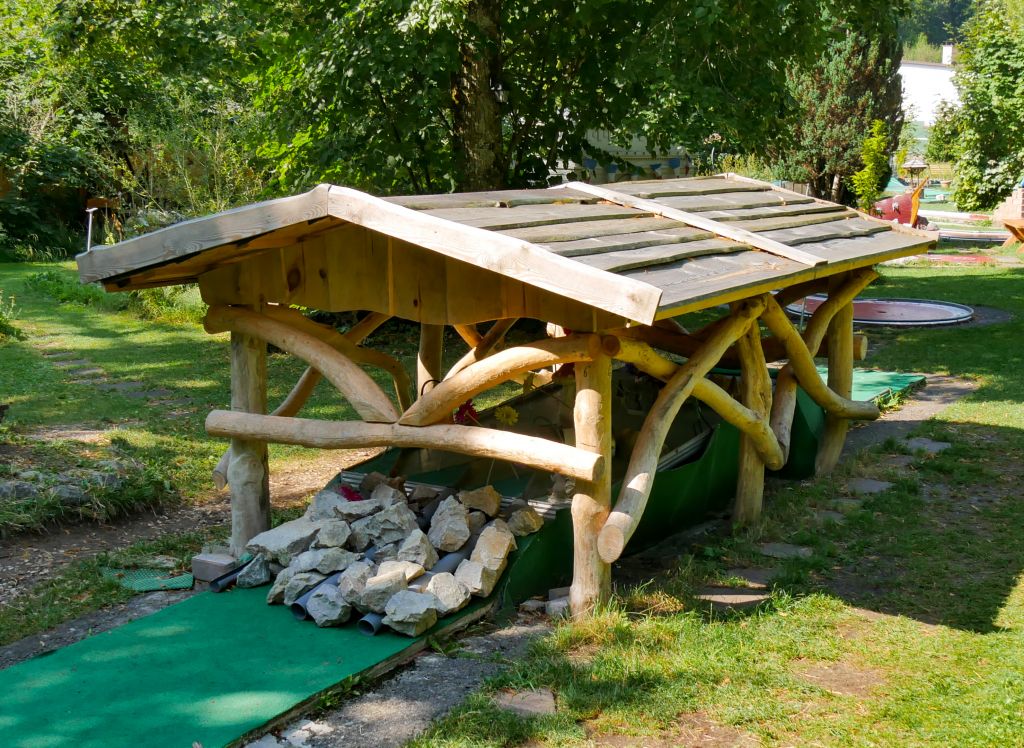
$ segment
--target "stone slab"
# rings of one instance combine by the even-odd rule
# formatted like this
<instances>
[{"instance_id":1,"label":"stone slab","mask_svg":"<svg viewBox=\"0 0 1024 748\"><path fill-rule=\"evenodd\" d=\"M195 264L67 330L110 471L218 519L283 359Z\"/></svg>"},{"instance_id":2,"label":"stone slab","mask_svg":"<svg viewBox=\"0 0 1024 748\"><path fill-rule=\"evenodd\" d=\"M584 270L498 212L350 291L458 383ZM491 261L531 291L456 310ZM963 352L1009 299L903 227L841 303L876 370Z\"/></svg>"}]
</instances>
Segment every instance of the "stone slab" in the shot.
<instances>
[{"instance_id":1,"label":"stone slab","mask_svg":"<svg viewBox=\"0 0 1024 748\"><path fill-rule=\"evenodd\" d=\"M192 558L192 574L197 581L210 582L235 568L238 564L237 560L231 555L218 553L201 553Z\"/></svg>"},{"instance_id":2,"label":"stone slab","mask_svg":"<svg viewBox=\"0 0 1024 748\"><path fill-rule=\"evenodd\" d=\"M831 507L836 510L845 514L848 514L861 509L864 502L860 499L840 498L829 502Z\"/></svg>"},{"instance_id":3,"label":"stone slab","mask_svg":"<svg viewBox=\"0 0 1024 748\"><path fill-rule=\"evenodd\" d=\"M739 588L704 587L694 596L699 600L711 604L712 609L718 611L738 610L755 606L767 601L771 596L765 591L757 591Z\"/></svg>"},{"instance_id":4,"label":"stone slab","mask_svg":"<svg viewBox=\"0 0 1024 748\"><path fill-rule=\"evenodd\" d=\"M808 547L801 546L785 543L764 543L757 547L761 554L773 558L784 559L805 558L810 558L813 554L813 550Z\"/></svg>"},{"instance_id":5,"label":"stone slab","mask_svg":"<svg viewBox=\"0 0 1024 748\"><path fill-rule=\"evenodd\" d=\"M557 711L553 692L547 689L533 689L528 691L510 692L503 691L496 694L493 698L495 705L502 709L515 713L519 716L528 718L553 714Z\"/></svg>"},{"instance_id":6,"label":"stone slab","mask_svg":"<svg viewBox=\"0 0 1024 748\"><path fill-rule=\"evenodd\" d=\"M778 575L778 570L769 568L741 568L740 567L727 569L722 575L727 578L739 578L745 580L747 589L766 589L770 584Z\"/></svg>"},{"instance_id":7,"label":"stone slab","mask_svg":"<svg viewBox=\"0 0 1024 748\"><path fill-rule=\"evenodd\" d=\"M831 523L840 524L844 524L846 521L846 515L840 511L821 509L817 509L814 513L819 522L823 524Z\"/></svg>"},{"instance_id":8,"label":"stone slab","mask_svg":"<svg viewBox=\"0 0 1024 748\"><path fill-rule=\"evenodd\" d=\"M915 451L923 451L929 454L937 454L951 447L953 444L946 442L941 442L922 437L908 438L905 442L907 447Z\"/></svg>"},{"instance_id":9,"label":"stone slab","mask_svg":"<svg viewBox=\"0 0 1024 748\"><path fill-rule=\"evenodd\" d=\"M867 478L856 478L851 480L847 483L847 487L852 494L857 495L872 495L881 493L891 488L894 485L890 482Z\"/></svg>"}]
</instances>

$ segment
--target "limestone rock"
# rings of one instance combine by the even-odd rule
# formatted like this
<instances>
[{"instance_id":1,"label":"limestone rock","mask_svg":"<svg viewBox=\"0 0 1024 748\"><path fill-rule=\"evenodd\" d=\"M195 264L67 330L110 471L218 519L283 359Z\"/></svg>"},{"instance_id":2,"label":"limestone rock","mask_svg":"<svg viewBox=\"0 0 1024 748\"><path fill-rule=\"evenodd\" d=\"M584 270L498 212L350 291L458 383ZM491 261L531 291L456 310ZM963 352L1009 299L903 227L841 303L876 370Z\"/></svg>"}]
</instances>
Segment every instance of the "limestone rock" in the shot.
<instances>
[{"instance_id":1,"label":"limestone rock","mask_svg":"<svg viewBox=\"0 0 1024 748\"><path fill-rule=\"evenodd\" d=\"M418 529L411 532L398 549L396 558L401 561L408 561L418 564L428 571L438 561L438 555L425 533Z\"/></svg>"},{"instance_id":2,"label":"limestone rock","mask_svg":"<svg viewBox=\"0 0 1024 748\"><path fill-rule=\"evenodd\" d=\"M516 542L512 533L507 529L492 525L483 530L470 556L470 560L478 562L489 569L499 574L504 570L509 553L516 547Z\"/></svg>"},{"instance_id":3,"label":"limestone rock","mask_svg":"<svg viewBox=\"0 0 1024 748\"><path fill-rule=\"evenodd\" d=\"M398 557L399 543L390 543L374 548L373 560L378 566L385 561L393 560L397 560Z\"/></svg>"},{"instance_id":4,"label":"limestone rock","mask_svg":"<svg viewBox=\"0 0 1024 748\"><path fill-rule=\"evenodd\" d=\"M469 602L471 595L470 590L450 573L440 573L432 576L425 587L425 591L433 595L439 602L439 615L443 617L462 608Z\"/></svg>"},{"instance_id":5,"label":"limestone rock","mask_svg":"<svg viewBox=\"0 0 1024 748\"><path fill-rule=\"evenodd\" d=\"M474 510L468 512L468 524L471 534L476 534L482 531L487 522L487 515L480 511Z\"/></svg>"},{"instance_id":6,"label":"limestone rock","mask_svg":"<svg viewBox=\"0 0 1024 748\"><path fill-rule=\"evenodd\" d=\"M381 483L374 488L370 496L370 500L379 502L385 507L400 503L403 504L407 503L407 498L403 491L397 489L386 483Z\"/></svg>"},{"instance_id":7,"label":"limestone rock","mask_svg":"<svg viewBox=\"0 0 1024 748\"><path fill-rule=\"evenodd\" d=\"M264 585L270 583L272 576L269 562L264 555L256 555L237 577L236 583L239 588L252 588Z\"/></svg>"},{"instance_id":8,"label":"limestone rock","mask_svg":"<svg viewBox=\"0 0 1024 748\"><path fill-rule=\"evenodd\" d=\"M370 525L372 521L372 517L364 517L351 523L350 528L350 535L347 541L347 546L354 551L364 551L371 545L372 541L370 534Z\"/></svg>"},{"instance_id":9,"label":"limestone rock","mask_svg":"<svg viewBox=\"0 0 1024 748\"><path fill-rule=\"evenodd\" d=\"M288 607L300 597L324 579L325 575L314 572L299 572L292 575L285 587L283 597L283 603Z\"/></svg>"},{"instance_id":10,"label":"limestone rock","mask_svg":"<svg viewBox=\"0 0 1024 748\"><path fill-rule=\"evenodd\" d=\"M415 514L404 501L403 495L403 502L395 503L368 518L367 531L372 541L379 546L392 543L404 541L418 526Z\"/></svg>"},{"instance_id":11,"label":"limestone rock","mask_svg":"<svg viewBox=\"0 0 1024 748\"><path fill-rule=\"evenodd\" d=\"M545 611L548 616L553 619L567 618L571 615L570 600L568 597L560 597L548 601L545 606Z\"/></svg>"},{"instance_id":12,"label":"limestone rock","mask_svg":"<svg viewBox=\"0 0 1024 748\"><path fill-rule=\"evenodd\" d=\"M499 577L499 573L485 566L480 562L469 560L463 560L455 572L455 579L461 583L474 595L485 597L491 593Z\"/></svg>"},{"instance_id":13,"label":"limestone rock","mask_svg":"<svg viewBox=\"0 0 1024 748\"><path fill-rule=\"evenodd\" d=\"M343 597L348 600L355 600L365 587L367 581L375 575L375 570L371 563L364 561L359 561L351 565L340 575L337 585Z\"/></svg>"},{"instance_id":14,"label":"limestone rock","mask_svg":"<svg viewBox=\"0 0 1024 748\"><path fill-rule=\"evenodd\" d=\"M459 501L469 509L475 509L483 512L489 517L496 517L500 510L501 500L501 496L492 486L488 485L481 488L470 491L460 491L458 495Z\"/></svg>"},{"instance_id":15,"label":"limestone rock","mask_svg":"<svg viewBox=\"0 0 1024 748\"><path fill-rule=\"evenodd\" d=\"M327 548L325 549L315 549L303 552L295 557L290 566L296 573L315 571L326 574L342 571L357 560L359 556L353 552L338 548Z\"/></svg>"},{"instance_id":16,"label":"limestone rock","mask_svg":"<svg viewBox=\"0 0 1024 748\"><path fill-rule=\"evenodd\" d=\"M511 532L518 537L522 537L533 533L541 529L544 523L543 518L531 507L527 506L516 510L509 516L507 524Z\"/></svg>"},{"instance_id":17,"label":"limestone rock","mask_svg":"<svg viewBox=\"0 0 1024 748\"><path fill-rule=\"evenodd\" d=\"M370 578L355 601L356 607L365 612L370 611L383 614L387 603L394 594L407 589L405 574L399 570L386 575L380 575Z\"/></svg>"},{"instance_id":18,"label":"limestone rock","mask_svg":"<svg viewBox=\"0 0 1024 748\"><path fill-rule=\"evenodd\" d=\"M431 594L406 590L396 593L387 603L383 622L397 632L413 637L421 635L437 622L439 601Z\"/></svg>"},{"instance_id":19,"label":"limestone rock","mask_svg":"<svg viewBox=\"0 0 1024 748\"><path fill-rule=\"evenodd\" d=\"M277 575L273 584L267 596L267 604L282 604L286 586L296 572L289 568L285 568Z\"/></svg>"},{"instance_id":20,"label":"limestone rock","mask_svg":"<svg viewBox=\"0 0 1024 748\"><path fill-rule=\"evenodd\" d=\"M38 497L38 489L33 484L23 480L5 480L0 482L0 500L21 499L30 499ZM24 471L25 474L33 471Z\"/></svg>"},{"instance_id":21,"label":"limestone rock","mask_svg":"<svg viewBox=\"0 0 1024 748\"><path fill-rule=\"evenodd\" d=\"M425 570L423 566L414 562L399 560L389 560L380 564L377 573L378 576L384 576L394 572L399 572L404 574L407 583L424 574Z\"/></svg>"},{"instance_id":22,"label":"limestone rock","mask_svg":"<svg viewBox=\"0 0 1024 748\"><path fill-rule=\"evenodd\" d=\"M312 545L315 548L343 547L347 541L351 533L350 525L345 520L328 520L323 522L319 531Z\"/></svg>"},{"instance_id":23,"label":"limestone rock","mask_svg":"<svg viewBox=\"0 0 1024 748\"><path fill-rule=\"evenodd\" d=\"M471 533L468 524L468 512L465 506L453 497L449 497L442 501L433 516L428 534L430 542L436 549L444 551L454 551L461 547L469 538Z\"/></svg>"},{"instance_id":24,"label":"limestone rock","mask_svg":"<svg viewBox=\"0 0 1024 748\"><path fill-rule=\"evenodd\" d=\"M438 490L429 486L417 485L412 491L409 497L409 502L414 505L421 506L428 504L438 497Z\"/></svg>"},{"instance_id":25,"label":"limestone rock","mask_svg":"<svg viewBox=\"0 0 1024 748\"><path fill-rule=\"evenodd\" d=\"M70 506L81 506L90 503L91 498L85 490L78 486L69 484L57 485L52 494L63 504Z\"/></svg>"},{"instance_id":26,"label":"limestone rock","mask_svg":"<svg viewBox=\"0 0 1024 748\"><path fill-rule=\"evenodd\" d=\"M365 475L361 481L359 487L359 491L365 496L369 498L378 485L387 484L388 477L382 473L374 471Z\"/></svg>"},{"instance_id":27,"label":"limestone rock","mask_svg":"<svg viewBox=\"0 0 1024 748\"><path fill-rule=\"evenodd\" d=\"M248 543L246 549L254 554L259 554L285 565L290 564L292 557L308 549L321 528L320 524L305 517L300 517L259 534Z\"/></svg>"},{"instance_id":28,"label":"limestone rock","mask_svg":"<svg viewBox=\"0 0 1024 748\"><path fill-rule=\"evenodd\" d=\"M318 627L329 627L341 625L351 617L351 606L337 585L326 583L316 589L310 597L306 604L307 612Z\"/></svg>"},{"instance_id":29,"label":"limestone rock","mask_svg":"<svg viewBox=\"0 0 1024 748\"><path fill-rule=\"evenodd\" d=\"M324 489L315 494L305 514L307 518L314 521L319 520L333 519L337 517L335 509L342 504L347 503L346 499L334 491L329 489Z\"/></svg>"}]
</instances>

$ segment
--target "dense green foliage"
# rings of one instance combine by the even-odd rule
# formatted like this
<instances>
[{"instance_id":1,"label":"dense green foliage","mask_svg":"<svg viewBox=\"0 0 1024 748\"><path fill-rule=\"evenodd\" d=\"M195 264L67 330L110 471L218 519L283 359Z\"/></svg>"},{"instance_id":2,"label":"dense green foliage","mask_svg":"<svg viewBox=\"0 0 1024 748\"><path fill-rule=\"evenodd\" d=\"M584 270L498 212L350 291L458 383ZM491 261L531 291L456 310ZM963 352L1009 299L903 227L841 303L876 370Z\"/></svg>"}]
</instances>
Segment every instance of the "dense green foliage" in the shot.
<instances>
[{"instance_id":1,"label":"dense green foliage","mask_svg":"<svg viewBox=\"0 0 1024 748\"><path fill-rule=\"evenodd\" d=\"M870 135L862 143L861 154L862 168L853 174L850 180L852 189L857 198L857 205L863 211L871 213L882 192L882 183L889 176L888 159L888 148L890 140L886 125L882 120L875 120L871 125Z\"/></svg>"},{"instance_id":2,"label":"dense green foliage","mask_svg":"<svg viewBox=\"0 0 1024 748\"><path fill-rule=\"evenodd\" d=\"M1024 178L1024 4L1018 0L983 0L965 30L965 36L955 80L961 99L961 113L950 121L947 114L940 127L940 142L952 140L943 130L957 133L951 150L955 155L955 201L962 210L991 209Z\"/></svg>"},{"instance_id":3,"label":"dense green foliage","mask_svg":"<svg viewBox=\"0 0 1024 748\"><path fill-rule=\"evenodd\" d=\"M931 163L942 163L951 162L956 158L960 126L959 109L956 105L943 101L937 106L935 114L935 120L930 130L925 155L926 160Z\"/></svg>"},{"instance_id":4,"label":"dense green foliage","mask_svg":"<svg viewBox=\"0 0 1024 748\"><path fill-rule=\"evenodd\" d=\"M866 26L847 20L834 20L830 39L822 58L794 70L789 77L789 86L799 108L792 124L792 138L772 154L783 178L810 183L814 195L840 202L846 202L850 176L862 167L861 147L875 120L882 121L888 134L886 154L894 152L898 146L903 123L901 79L899 75L900 49L895 30L898 18L895 11L880 11L874 25ZM887 171L878 177L883 185L889 175Z\"/></svg>"},{"instance_id":5,"label":"dense green foliage","mask_svg":"<svg viewBox=\"0 0 1024 748\"><path fill-rule=\"evenodd\" d=\"M939 45L946 42L958 40L961 29L971 14L973 0L912 0L907 16L899 26L902 38L919 44L922 36L925 43L932 45Z\"/></svg>"}]
</instances>

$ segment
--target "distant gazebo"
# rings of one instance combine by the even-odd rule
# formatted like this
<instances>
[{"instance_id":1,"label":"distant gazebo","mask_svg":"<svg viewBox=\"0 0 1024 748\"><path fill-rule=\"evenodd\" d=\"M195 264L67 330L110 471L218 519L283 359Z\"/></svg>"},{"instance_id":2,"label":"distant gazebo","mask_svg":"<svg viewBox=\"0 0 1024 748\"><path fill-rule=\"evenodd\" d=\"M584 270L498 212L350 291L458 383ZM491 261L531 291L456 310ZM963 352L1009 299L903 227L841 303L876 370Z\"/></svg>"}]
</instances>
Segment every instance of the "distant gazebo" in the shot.
<instances>
[{"instance_id":1,"label":"distant gazebo","mask_svg":"<svg viewBox=\"0 0 1024 748\"><path fill-rule=\"evenodd\" d=\"M921 156L914 154L909 154L900 168L909 176L911 185L915 186L919 184L924 173L928 168L928 164Z\"/></svg>"}]
</instances>

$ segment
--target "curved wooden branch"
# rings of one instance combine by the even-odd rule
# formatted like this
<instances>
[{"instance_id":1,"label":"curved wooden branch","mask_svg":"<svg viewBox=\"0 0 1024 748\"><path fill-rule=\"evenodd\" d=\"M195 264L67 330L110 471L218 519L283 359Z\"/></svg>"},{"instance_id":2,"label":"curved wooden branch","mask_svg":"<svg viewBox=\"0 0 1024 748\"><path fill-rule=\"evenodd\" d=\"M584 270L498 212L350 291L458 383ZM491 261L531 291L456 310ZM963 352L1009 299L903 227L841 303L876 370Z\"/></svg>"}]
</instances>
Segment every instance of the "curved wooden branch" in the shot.
<instances>
[{"instance_id":1,"label":"curved wooden branch","mask_svg":"<svg viewBox=\"0 0 1024 748\"><path fill-rule=\"evenodd\" d=\"M322 377L321 373L313 367L307 367L296 384L285 398L271 414L275 416L293 416L299 412L311 396ZM369 314L342 335L353 345L358 345L389 319L389 315L374 312ZM231 454L230 449L227 449L212 472L213 481L217 490L223 490L228 484L228 470Z\"/></svg>"},{"instance_id":2,"label":"curved wooden branch","mask_svg":"<svg viewBox=\"0 0 1024 748\"><path fill-rule=\"evenodd\" d=\"M482 336L476 345L453 365L443 379L448 380L467 367L489 356L501 342L508 331L518 321L517 317L512 319L496 320L486 334Z\"/></svg>"},{"instance_id":3,"label":"curved wooden branch","mask_svg":"<svg viewBox=\"0 0 1024 748\"><path fill-rule=\"evenodd\" d=\"M475 324L468 325L452 325L457 333L470 348L474 348L482 342L483 337L479 332Z\"/></svg>"},{"instance_id":4,"label":"curved wooden branch","mask_svg":"<svg viewBox=\"0 0 1024 748\"><path fill-rule=\"evenodd\" d=\"M783 453L776 437L766 420L749 408L739 403L722 388L708 378L696 380L692 395L710 407L726 421L751 438L759 455L769 469L778 470L784 465ZM620 339L620 351L615 357L635 366L642 371L663 381L668 381L680 367L641 342L627 339Z\"/></svg>"},{"instance_id":5,"label":"curved wooden branch","mask_svg":"<svg viewBox=\"0 0 1024 748\"><path fill-rule=\"evenodd\" d=\"M754 323L736 343L741 362L741 397L744 405L754 412L762 423L766 422L771 406L772 386L761 344L760 328ZM760 457L758 447L745 433L741 438L738 453L737 483L733 514L733 523L744 524L752 522L760 516L763 503L765 462ZM773 303L769 297L767 304Z\"/></svg>"},{"instance_id":6,"label":"curved wooden branch","mask_svg":"<svg viewBox=\"0 0 1024 748\"><path fill-rule=\"evenodd\" d=\"M818 352L832 318L843 306L852 303L853 299L878 276L871 267L852 272L841 287L833 291L830 296L813 314L800 340L803 351L811 357L813 366L813 358ZM798 376L791 362L782 368L777 378L770 419L771 426L778 439L787 460L789 455L793 417L795 413ZM768 315L777 321L775 326L792 331L792 327L787 318L784 328L773 315ZM822 382L815 368L816 383Z\"/></svg>"},{"instance_id":7,"label":"curved wooden branch","mask_svg":"<svg viewBox=\"0 0 1024 748\"><path fill-rule=\"evenodd\" d=\"M764 308L765 298L759 297L744 302L741 309L718 323L715 330L700 350L678 369L659 394L644 423L633 451L617 502L600 533L598 547L602 558L610 564L619 557L637 525L646 505L666 435L680 408L693 391L698 382L713 368L724 353L750 326Z\"/></svg>"},{"instance_id":8,"label":"curved wooden branch","mask_svg":"<svg viewBox=\"0 0 1024 748\"><path fill-rule=\"evenodd\" d=\"M333 422L313 419L287 418L221 410L213 410L206 419L206 431L213 436L250 439L328 449L341 449L373 446L426 448L457 452L477 457L499 459L565 475L580 480L592 481L601 475L605 465L601 455L542 438L488 428L456 425L439 425L420 427L352 421Z\"/></svg>"},{"instance_id":9,"label":"curved wooden branch","mask_svg":"<svg viewBox=\"0 0 1024 748\"><path fill-rule=\"evenodd\" d=\"M484 391L510 379L520 373L564 363L592 360L601 350L600 336L584 334L540 341L507 349L487 357L445 380L411 406L398 421L405 425L422 426L438 422L448 417L454 409L467 400Z\"/></svg>"},{"instance_id":10,"label":"curved wooden branch","mask_svg":"<svg viewBox=\"0 0 1024 748\"><path fill-rule=\"evenodd\" d=\"M236 307L214 306L209 309L204 322L206 331L213 333L231 330L254 336L302 359L321 372L350 402L362 419L375 422L394 422L398 415L391 401L375 382L351 359L318 338L265 315Z\"/></svg>"}]
</instances>

